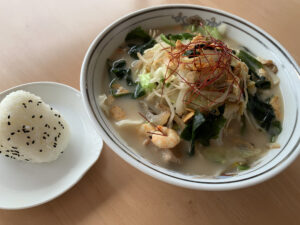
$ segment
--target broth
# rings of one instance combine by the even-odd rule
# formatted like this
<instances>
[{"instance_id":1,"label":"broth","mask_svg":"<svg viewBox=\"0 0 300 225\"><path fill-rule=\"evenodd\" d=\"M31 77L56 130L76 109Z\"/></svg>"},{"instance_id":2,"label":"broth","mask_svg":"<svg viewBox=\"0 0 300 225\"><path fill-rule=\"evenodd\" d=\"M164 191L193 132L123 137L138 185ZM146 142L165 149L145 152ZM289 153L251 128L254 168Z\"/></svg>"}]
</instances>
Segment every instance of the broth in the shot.
<instances>
[{"instance_id":1,"label":"broth","mask_svg":"<svg viewBox=\"0 0 300 225\"><path fill-rule=\"evenodd\" d=\"M222 145L219 144L217 140L211 139L209 146L196 145L195 156L189 156L186 152L189 147L189 142L182 140L175 148L170 150L175 154L180 154L180 162L176 163L162 160L165 149L159 149L152 144L144 145L145 137L139 134L139 129L140 125L135 124L122 127L118 126L112 118L109 118L115 130L126 143L137 153L152 163L163 167L172 170L187 174L212 177L218 176L222 174L226 171L230 173L233 170L232 165L237 162L246 160L249 165L251 165L265 154L270 148L270 138L266 132L262 129L256 129L246 120L244 128L241 124L241 121L234 119L229 125L227 129L227 133L223 135ZM114 104L122 108L126 115L126 119L133 120L139 120L144 119L137 114L143 111L138 100L127 97L122 97L114 99ZM279 120L282 121L283 115L283 104L281 94L278 85L274 85L272 89L260 92L262 99L267 99L273 96L278 96L280 105L280 116ZM111 58L113 61L121 58L126 60L128 66L133 62L132 58L127 54L128 49L122 46L116 50ZM242 47L233 40L223 39L232 49L239 49ZM180 33L178 26L175 30L170 29L162 30L166 33L173 31L173 33ZM133 70L133 79L135 80L137 77ZM124 79L120 84L125 85ZM127 89L133 90L133 86ZM109 95L108 88L106 94Z\"/></svg>"}]
</instances>

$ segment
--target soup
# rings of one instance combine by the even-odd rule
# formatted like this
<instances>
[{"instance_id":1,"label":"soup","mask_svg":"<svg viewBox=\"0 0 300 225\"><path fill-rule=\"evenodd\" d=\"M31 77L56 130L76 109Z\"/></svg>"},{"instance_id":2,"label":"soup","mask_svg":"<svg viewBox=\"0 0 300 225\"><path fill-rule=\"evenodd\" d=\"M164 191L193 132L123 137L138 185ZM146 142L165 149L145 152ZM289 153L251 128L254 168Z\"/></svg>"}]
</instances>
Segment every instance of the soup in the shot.
<instances>
[{"instance_id":1,"label":"soup","mask_svg":"<svg viewBox=\"0 0 300 225\"><path fill-rule=\"evenodd\" d=\"M145 31L138 27L127 34L125 41L108 60L108 76L110 80L107 86L107 92L99 97L99 105L110 120L115 129L128 145L133 148L136 152L154 164L173 170L188 174L211 177L223 175L230 176L248 169L269 150L280 147L276 140L281 131L281 124L283 116L283 104L279 88L279 79L276 75L277 67L271 60L266 60L255 56L246 48L227 38L225 34L226 27L222 23L219 27L199 26L177 27L165 29Z\"/></svg>"}]
</instances>

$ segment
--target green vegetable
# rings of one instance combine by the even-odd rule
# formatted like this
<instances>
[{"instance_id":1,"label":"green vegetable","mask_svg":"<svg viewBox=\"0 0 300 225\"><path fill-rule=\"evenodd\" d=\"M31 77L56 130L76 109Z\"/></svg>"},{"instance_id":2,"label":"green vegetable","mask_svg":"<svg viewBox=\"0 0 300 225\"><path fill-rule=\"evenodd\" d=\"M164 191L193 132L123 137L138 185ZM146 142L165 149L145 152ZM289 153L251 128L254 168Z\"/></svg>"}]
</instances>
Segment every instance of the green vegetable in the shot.
<instances>
[{"instance_id":1,"label":"green vegetable","mask_svg":"<svg viewBox=\"0 0 300 225\"><path fill-rule=\"evenodd\" d=\"M240 50L237 55L247 66L249 68L249 72L251 76L251 80L255 81L255 86L260 89L270 89L271 87L271 82L268 80L263 76L258 76L258 70L262 68L263 68L263 66L261 62L260 62L251 55L246 52L247 51L241 50Z\"/></svg>"},{"instance_id":2,"label":"green vegetable","mask_svg":"<svg viewBox=\"0 0 300 225\"><path fill-rule=\"evenodd\" d=\"M134 86L135 84L136 83L132 80L131 69L128 69L127 72L126 76L125 74L125 79L128 86Z\"/></svg>"},{"instance_id":3,"label":"green vegetable","mask_svg":"<svg viewBox=\"0 0 300 225\"><path fill-rule=\"evenodd\" d=\"M114 61L112 65L112 68L120 68L118 69L123 68L126 66L126 61L124 59L120 59L115 61Z\"/></svg>"},{"instance_id":4,"label":"green vegetable","mask_svg":"<svg viewBox=\"0 0 300 225\"><path fill-rule=\"evenodd\" d=\"M163 41L168 44L174 47L175 47L175 43L167 38L164 34L161 34L160 36L162 41Z\"/></svg>"},{"instance_id":5,"label":"green vegetable","mask_svg":"<svg viewBox=\"0 0 300 225\"><path fill-rule=\"evenodd\" d=\"M189 40L193 39L193 38L195 35L188 33L182 33L180 34L168 34L166 37L164 34L160 34L162 35L160 36L162 40L163 41L168 44L172 46L175 46L176 41L179 40Z\"/></svg>"},{"instance_id":6,"label":"green vegetable","mask_svg":"<svg viewBox=\"0 0 300 225\"><path fill-rule=\"evenodd\" d=\"M196 57L200 55L200 52L195 50L196 49L190 49L192 50L188 50L182 55L187 56L190 58Z\"/></svg>"},{"instance_id":7,"label":"green vegetable","mask_svg":"<svg viewBox=\"0 0 300 225\"><path fill-rule=\"evenodd\" d=\"M150 40L150 41L144 44L138 45L136 45L132 46L128 52L128 53L132 58L137 59L138 59L137 53L139 52L139 53L143 54L146 49L151 48L156 44L156 41L154 40Z\"/></svg>"},{"instance_id":8,"label":"green vegetable","mask_svg":"<svg viewBox=\"0 0 300 225\"><path fill-rule=\"evenodd\" d=\"M192 25L187 28L193 33L199 33L205 36L209 36L209 35L213 37L214 38L219 40L223 38L222 34L219 32L218 27L214 27L206 25L204 26L200 26Z\"/></svg>"},{"instance_id":9,"label":"green vegetable","mask_svg":"<svg viewBox=\"0 0 300 225\"><path fill-rule=\"evenodd\" d=\"M198 133L197 138L201 144L205 146L209 146L209 143L210 139L217 139L221 129L222 129L226 122L226 119L222 116L214 116L210 114L209 115L206 119L206 121L201 127L201 128Z\"/></svg>"},{"instance_id":10,"label":"green vegetable","mask_svg":"<svg viewBox=\"0 0 300 225\"><path fill-rule=\"evenodd\" d=\"M271 87L271 82L267 80L266 79L264 76L262 76L255 82L255 86L258 88L263 89L270 89Z\"/></svg>"},{"instance_id":11,"label":"green vegetable","mask_svg":"<svg viewBox=\"0 0 300 225\"><path fill-rule=\"evenodd\" d=\"M120 79L122 79L128 74L130 69L126 69L126 61L123 59L121 59L113 62L111 67L109 69L109 73L116 76Z\"/></svg>"},{"instance_id":12,"label":"green vegetable","mask_svg":"<svg viewBox=\"0 0 300 225\"><path fill-rule=\"evenodd\" d=\"M247 103L247 108L252 114L260 126L266 130L270 136L271 137L271 141L275 141L276 137L280 134L282 129L280 121L276 120L276 119L273 107L268 103L261 101L257 95L253 96L249 94L248 105Z\"/></svg>"},{"instance_id":13,"label":"green vegetable","mask_svg":"<svg viewBox=\"0 0 300 225\"><path fill-rule=\"evenodd\" d=\"M181 33L179 34L168 34L167 37L168 39L173 41L176 42L178 40L189 40L194 39L192 38L196 36L195 35L188 33Z\"/></svg>"},{"instance_id":14,"label":"green vegetable","mask_svg":"<svg viewBox=\"0 0 300 225\"><path fill-rule=\"evenodd\" d=\"M237 53L237 55L241 60L242 61L245 63L252 72L257 73L257 70L261 68L262 68L262 64L252 56L245 51L241 50Z\"/></svg>"},{"instance_id":15,"label":"green vegetable","mask_svg":"<svg viewBox=\"0 0 300 225\"><path fill-rule=\"evenodd\" d=\"M111 62L108 58L107 61L107 66L111 80L114 80L114 76L115 76L120 80L122 80L124 77L128 86L134 86L135 84L133 80L132 81L131 69L128 68L127 70L126 66L126 62L124 59L120 59L115 61L112 63ZM113 83L116 81L112 82Z\"/></svg>"},{"instance_id":16,"label":"green vegetable","mask_svg":"<svg viewBox=\"0 0 300 225\"><path fill-rule=\"evenodd\" d=\"M212 114L208 114L205 118L200 112L196 111L193 119L185 128L182 132L181 134L181 138L188 141L191 141L191 145L189 150L189 154L192 155L194 154L195 146L195 142L198 141L204 146L208 146L209 144L210 139L214 139L218 137L220 131L225 124L226 120L222 115L222 114L218 116ZM219 111L223 114L223 109L220 107Z\"/></svg>"},{"instance_id":17,"label":"green vegetable","mask_svg":"<svg viewBox=\"0 0 300 225\"><path fill-rule=\"evenodd\" d=\"M204 26L204 29L206 34L211 36L216 39L218 39L218 40L223 38L219 31L218 31L217 27L208 26Z\"/></svg>"},{"instance_id":18,"label":"green vegetable","mask_svg":"<svg viewBox=\"0 0 300 225\"><path fill-rule=\"evenodd\" d=\"M128 33L125 39L125 40L130 48L130 49L128 53L132 58L138 59L137 54L138 52L142 54L143 54L146 49L153 47L156 43L156 41L140 27L138 27Z\"/></svg>"},{"instance_id":19,"label":"green vegetable","mask_svg":"<svg viewBox=\"0 0 300 225\"><path fill-rule=\"evenodd\" d=\"M192 122L191 122L189 123L188 123L181 133L180 137L185 140L187 141L191 141L192 139Z\"/></svg>"},{"instance_id":20,"label":"green vegetable","mask_svg":"<svg viewBox=\"0 0 300 225\"><path fill-rule=\"evenodd\" d=\"M149 73L145 73L147 74L140 74L139 76L140 84L144 90L148 91L152 91L155 86L155 84L154 83L150 83L151 78L151 74Z\"/></svg>"},{"instance_id":21,"label":"green vegetable","mask_svg":"<svg viewBox=\"0 0 300 225\"><path fill-rule=\"evenodd\" d=\"M247 170L251 167L250 166L246 164L241 164L243 165L238 165L237 168L239 171Z\"/></svg>"},{"instance_id":22,"label":"green vegetable","mask_svg":"<svg viewBox=\"0 0 300 225\"><path fill-rule=\"evenodd\" d=\"M259 98L257 95L253 96L249 94L247 108L252 114L261 127L268 131L268 130L270 127L272 120L275 119L275 114L273 108L270 104L266 103L259 99Z\"/></svg>"},{"instance_id":23,"label":"green vegetable","mask_svg":"<svg viewBox=\"0 0 300 225\"><path fill-rule=\"evenodd\" d=\"M120 88L124 89L122 90L127 90L117 84L117 78L115 78L110 82L109 86L109 90L111 95L115 97L119 97L132 95L132 93L130 92L122 92L118 93L118 91L119 89ZM119 88L114 88L116 87L113 86L118 85L119 87Z\"/></svg>"},{"instance_id":24,"label":"green vegetable","mask_svg":"<svg viewBox=\"0 0 300 225\"><path fill-rule=\"evenodd\" d=\"M141 97L146 94L145 90L144 89L139 82L136 87L132 97L135 99L139 98L140 97Z\"/></svg>"},{"instance_id":25,"label":"green vegetable","mask_svg":"<svg viewBox=\"0 0 300 225\"><path fill-rule=\"evenodd\" d=\"M140 41L144 43L145 43L151 40L151 38L149 34L144 31L141 27L138 27L128 33L125 39L126 42L133 42Z\"/></svg>"},{"instance_id":26,"label":"green vegetable","mask_svg":"<svg viewBox=\"0 0 300 225\"><path fill-rule=\"evenodd\" d=\"M198 111L196 111L193 119L192 122L189 123L182 132L180 137L186 140L191 141L191 145L189 151L189 155L194 155L195 147L195 140L197 136L197 131L200 127L205 121L205 119L203 115Z\"/></svg>"},{"instance_id":27,"label":"green vegetable","mask_svg":"<svg viewBox=\"0 0 300 225\"><path fill-rule=\"evenodd\" d=\"M275 142L277 136L281 133L282 129L281 122L277 120L273 120L268 131L269 135L270 133L271 138L271 142Z\"/></svg>"}]
</instances>

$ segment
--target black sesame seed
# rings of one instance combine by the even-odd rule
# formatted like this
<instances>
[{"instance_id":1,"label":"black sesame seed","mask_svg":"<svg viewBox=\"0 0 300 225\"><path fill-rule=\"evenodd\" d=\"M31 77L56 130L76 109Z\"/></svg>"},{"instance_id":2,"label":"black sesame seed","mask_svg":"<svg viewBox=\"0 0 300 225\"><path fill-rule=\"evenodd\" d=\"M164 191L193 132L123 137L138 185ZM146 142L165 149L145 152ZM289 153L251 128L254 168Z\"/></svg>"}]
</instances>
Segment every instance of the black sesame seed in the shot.
<instances>
[{"instance_id":1,"label":"black sesame seed","mask_svg":"<svg viewBox=\"0 0 300 225\"><path fill-rule=\"evenodd\" d=\"M50 110L53 110L52 106L51 108L50 106Z\"/></svg>"},{"instance_id":2,"label":"black sesame seed","mask_svg":"<svg viewBox=\"0 0 300 225\"><path fill-rule=\"evenodd\" d=\"M57 141L57 137L55 137L54 140Z\"/></svg>"},{"instance_id":3,"label":"black sesame seed","mask_svg":"<svg viewBox=\"0 0 300 225\"><path fill-rule=\"evenodd\" d=\"M22 128L25 129L25 125L24 124Z\"/></svg>"},{"instance_id":4,"label":"black sesame seed","mask_svg":"<svg viewBox=\"0 0 300 225\"><path fill-rule=\"evenodd\" d=\"M31 161L29 159L25 159L25 161Z\"/></svg>"},{"instance_id":5,"label":"black sesame seed","mask_svg":"<svg viewBox=\"0 0 300 225\"><path fill-rule=\"evenodd\" d=\"M2 152L3 151L0 151L0 155Z\"/></svg>"},{"instance_id":6,"label":"black sesame seed","mask_svg":"<svg viewBox=\"0 0 300 225\"><path fill-rule=\"evenodd\" d=\"M45 135L44 137L43 135L43 139L46 139Z\"/></svg>"},{"instance_id":7,"label":"black sesame seed","mask_svg":"<svg viewBox=\"0 0 300 225\"><path fill-rule=\"evenodd\" d=\"M29 103L34 102L32 100L28 100Z\"/></svg>"},{"instance_id":8,"label":"black sesame seed","mask_svg":"<svg viewBox=\"0 0 300 225\"><path fill-rule=\"evenodd\" d=\"M26 142L26 145L29 145L29 142Z\"/></svg>"},{"instance_id":9,"label":"black sesame seed","mask_svg":"<svg viewBox=\"0 0 300 225\"><path fill-rule=\"evenodd\" d=\"M56 130L56 127L55 127L52 129Z\"/></svg>"},{"instance_id":10,"label":"black sesame seed","mask_svg":"<svg viewBox=\"0 0 300 225\"><path fill-rule=\"evenodd\" d=\"M6 150L6 152L9 152L9 150Z\"/></svg>"},{"instance_id":11,"label":"black sesame seed","mask_svg":"<svg viewBox=\"0 0 300 225\"><path fill-rule=\"evenodd\" d=\"M54 148L56 148L56 145L53 145Z\"/></svg>"},{"instance_id":12,"label":"black sesame seed","mask_svg":"<svg viewBox=\"0 0 300 225\"><path fill-rule=\"evenodd\" d=\"M20 130L17 130L17 132L20 132Z\"/></svg>"},{"instance_id":13,"label":"black sesame seed","mask_svg":"<svg viewBox=\"0 0 300 225\"><path fill-rule=\"evenodd\" d=\"M17 147L13 146L11 147L14 149L19 149Z\"/></svg>"},{"instance_id":14,"label":"black sesame seed","mask_svg":"<svg viewBox=\"0 0 300 225\"><path fill-rule=\"evenodd\" d=\"M42 118L43 116L41 114L39 118Z\"/></svg>"},{"instance_id":15,"label":"black sesame seed","mask_svg":"<svg viewBox=\"0 0 300 225\"><path fill-rule=\"evenodd\" d=\"M61 124L60 120L59 122L58 120L58 124Z\"/></svg>"},{"instance_id":16,"label":"black sesame seed","mask_svg":"<svg viewBox=\"0 0 300 225\"><path fill-rule=\"evenodd\" d=\"M61 154L65 153L63 152L62 150Z\"/></svg>"},{"instance_id":17,"label":"black sesame seed","mask_svg":"<svg viewBox=\"0 0 300 225\"><path fill-rule=\"evenodd\" d=\"M32 143L33 144L36 142L33 140Z\"/></svg>"},{"instance_id":18,"label":"black sesame seed","mask_svg":"<svg viewBox=\"0 0 300 225\"><path fill-rule=\"evenodd\" d=\"M11 135L14 135L16 133L12 132Z\"/></svg>"},{"instance_id":19,"label":"black sesame seed","mask_svg":"<svg viewBox=\"0 0 300 225\"><path fill-rule=\"evenodd\" d=\"M42 152L44 150L41 149L38 151Z\"/></svg>"},{"instance_id":20,"label":"black sesame seed","mask_svg":"<svg viewBox=\"0 0 300 225\"><path fill-rule=\"evenodd\" d=\"M23 108L27 108L26 104L24 103L21 104L25 107Z\"/></svg>"},{"instance_id":21,"label":"black sesame seed","mask_svg":"<svg viewBox=\"0 0 300 225\"><path fill-rule=\"evenodd\" d=\"M10 115L8 115L8 119L10 119Z\"/></svg>"},{"instance_id":22,"label":"black sesame seed","mask_svg":"<svg viewBox=\"0 0 300 225\"><path fill-rule=\"evenodd\" d=\"M35 115L32 115L32 118L35 118Z\"/></svg>"},{"instance_id":23,"label":"black sesame seed","mask_svg":"<svg viewBox=\"0 0 300 225\"><path fill-rule=\"evenodd\" d=\"M8 138L7 141L10 141L11 138Z\"/></svg>"},{"instance_id":24,"label":"black sesame seed","mask_svg":"<svg viewBox=\"0 0 300 225\"><path fill-rule=\"evenodd\" d=\"M51 135L47 134L48 137Z\"/></svg>"},{"instance_id":25,"label":"black sesame seed","mask_svg":"<svg viewBox=\"0 0 300 225\"><path fill-rule=\"evenodd\" d=\"M57 116L57 114L54 114L54 116Z\"/></svg>"},{"instance_id":26,"label":"black sesame seed","mask_svg":"<svg viewBox=\"0 0 300 225\"><path fill-rule=\"evenodd\" d=\"M9 157L9 155L6 155L4 156Z\"/></svg>"},{"instance_id":27,"label":"black sesame seed","mask_svg":"<svg viewBox=\"0 0 300 225\"><path fill-rule=\"evenodd\" d=\"M27 139L30 139L30 136L27 136Z\"/></svg>"},{"instance_id":28,"label":"black sesame seed","mask_svg":"<svg viewBox=\"0 0 300 225\"><path fill-rule=\"evenodd\" d=\"M8 120L8 125L12 125L11 124Z\"/></svg>"},{"instance_id":29,"label":"black sesame seed","mask_svg":"<svg viewBox=\"0 0 300 225\"><path fill-rule=\"evenodd\" d=\"M32 130L34 130L34 127L32 127Z\"/></svg>"},{"instance_id":30,"label":"black sesame seed","mask_svg":"<svg viewBox=\"0 0 300 225\"><path fill-rule=\"evenodd\" d=\"M58 115L59 118L62 116Z\"/></svg>"}]
</instances>

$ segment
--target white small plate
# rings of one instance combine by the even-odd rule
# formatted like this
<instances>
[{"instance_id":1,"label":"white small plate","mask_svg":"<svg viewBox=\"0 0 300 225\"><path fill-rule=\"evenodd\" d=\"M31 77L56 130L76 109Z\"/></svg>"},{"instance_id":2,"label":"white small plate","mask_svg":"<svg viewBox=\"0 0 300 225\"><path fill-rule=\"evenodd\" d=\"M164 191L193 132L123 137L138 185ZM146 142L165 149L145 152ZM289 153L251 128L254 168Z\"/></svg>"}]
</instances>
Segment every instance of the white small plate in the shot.
<instances>
[{"instance_id":1,"label":"white small plate","mask_svg":"<svg viewBox=\"0 0 300 225\"><path fill-rule=\"evenodd\" d=\"M78 182L91 166L95 163L99 156L103 146L103 142L100 136L95 132L85 111L80 92L73 88L62 84L51 82L36 82L21 85L5 91L0 94L0 102L8 93L18 90L24 90L40 96L43 100L61 113L69 125L71 134L70 142L64 153L56 161L49 163L35 164L8 159L0 155L0 208L5 209L21 209L36 206L49 201L62 194Z\"/></svg>"}]
</instances>

